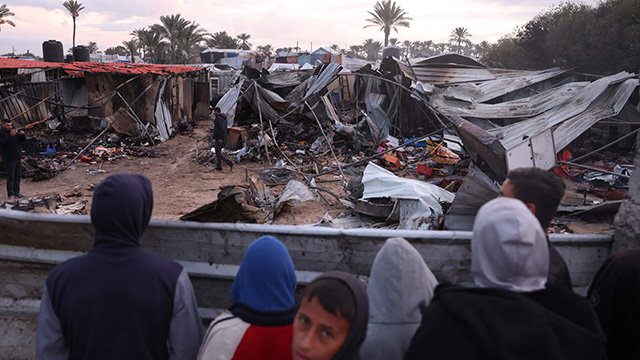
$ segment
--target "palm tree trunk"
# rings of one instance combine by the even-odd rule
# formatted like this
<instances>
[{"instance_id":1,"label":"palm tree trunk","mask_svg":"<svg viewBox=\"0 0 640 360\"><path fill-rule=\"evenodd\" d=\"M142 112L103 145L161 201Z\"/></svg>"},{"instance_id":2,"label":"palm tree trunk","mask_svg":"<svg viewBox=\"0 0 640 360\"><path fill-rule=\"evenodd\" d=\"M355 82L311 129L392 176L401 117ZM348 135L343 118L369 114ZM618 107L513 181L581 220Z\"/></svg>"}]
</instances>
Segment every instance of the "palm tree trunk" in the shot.
<instances>
[{"instance_id":1,"label":"palm tree trunk","mask_svg":"<svg viewBox=\"0 0 640 360\"><path fill-rule=\"evenodd\" d=\"M387 47L388 45L388 41L390 33L390 28L385 27L384 34L385 32L385 37L384 46Z\"/></svg>"},{"instance_id":2,"label":"palm tree trunk","mask_svg":"<svg viewBox=\"0 0 640 360\"><path fill-rule=\"evenodd\" d=\"M73 43L73 48L75 48L75 44L76 30L76 19L77 18L73 17L73 38L72 45Z\"/></svg>"}]
</instances>

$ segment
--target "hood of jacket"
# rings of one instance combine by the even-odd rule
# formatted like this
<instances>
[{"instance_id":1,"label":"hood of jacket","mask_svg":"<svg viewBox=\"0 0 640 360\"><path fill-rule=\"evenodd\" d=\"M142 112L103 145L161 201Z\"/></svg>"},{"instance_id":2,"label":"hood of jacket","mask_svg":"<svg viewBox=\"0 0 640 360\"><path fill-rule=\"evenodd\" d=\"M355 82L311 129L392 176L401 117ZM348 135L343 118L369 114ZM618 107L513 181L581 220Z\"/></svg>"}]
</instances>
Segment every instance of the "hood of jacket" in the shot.
<instances>
[{"instance_id":1,"label":"hood of jacket","mask_svg":"<svg viewBox=\"0 0 640 360\"><path fill-rule=\"evenodd\" d=\"M491 288L500 288L520 292L527 292L543 289L547 280L549 264L549 252L546 237L536 218L529 210L522 201L504 197L500 197L486 203L480 209L475 219L471 243L472 247L472 263L471 268L476 286Z\"/></svg>"},{"instance_id":2,"label":"hood of jacket","mask_svg":"<svg viewBox=\"0 0 640 360\"><path fill-rule=\"evenodd\" d=\"M360 348L366 337L369 314L369 301L366 290L363 283L352 274L340 271L331 271L322 274L313 281L327 278L336 279L344 283L351 291L354 296L356 307L356 312L354 320L349 332L342 346L331 360L347 360L358 359Z\"/></svg>"},{"instance_id":3,"label":"hood of jacket","mask_svg":"<svg viewBox=\"0 0 640 360\"><path fill-rule=\"evenodd\" d=\"M367 288L370 304L370 314L369 323L393 324L420 323L422 317L421 312L421 307L428 305L431 300L437 281L419 253L409 242L402 238L389 238L376 256L372 266L371 275Z\"/></svg>"},{"instance_id":4,"label":"hood of jacket","mask_svg":"<svg viewBox=\"0 0 640 360\"><path fill-rule=\"evenodd\" d=\"M236 303L242 303L253 309L261 311L281 311L293 309L295 305L294 292L296 288L297 280L293 263L285 246L277 239L271 236L263 236L252 243L247 249L238 272L234 280L231 291L232 301Z\"/></svg>"},{"instance_id":5,"label":"hood of jacket","mask_svg":"<svg viewBox=\"0 0 640 360\"><path fill-rule=\"evenodd\" d=\"M94 191L91 213L91 219L95 232L94 247L139 247L139 241L149 223L153 207L153 196L151 184L147 177L137 174L120 174L110 176L99 184Z\"/></svg>"}]
</instances>

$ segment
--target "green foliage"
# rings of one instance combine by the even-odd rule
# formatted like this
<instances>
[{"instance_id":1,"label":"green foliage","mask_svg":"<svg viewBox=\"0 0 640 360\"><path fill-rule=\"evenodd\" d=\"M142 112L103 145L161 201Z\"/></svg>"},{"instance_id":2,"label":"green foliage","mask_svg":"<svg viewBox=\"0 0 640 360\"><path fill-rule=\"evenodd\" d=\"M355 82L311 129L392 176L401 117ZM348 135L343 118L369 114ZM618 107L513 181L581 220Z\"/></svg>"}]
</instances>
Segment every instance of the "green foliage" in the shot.
<instances>
[{"instance_id":1,"label":"green foliage","mask_svg":"<svg viewBox=\"0 0 640 360\"><path fill-rule=\"evenodd\" d=\"M269 44L265 45L257 46L257 51L267 54L269 54L273 52L274 51L273 47Z\"/></svg>"},{"instance_id":2,"label":"green foliage","mask_svg":"<svg viewBox=\"0 0 640 360\"><path fill-rule=\"evenodd\" d=\"M228 35L226 31L216 32L216 33L212 34L210 38L206 39L206 45L213 48L222 49L238 49L240 45L237 39L232 37Z\"/></svg>"},{"instance_id":3,"label":"green foliage","mask_svg":"<svg viewBox=\"0 0 640 360\"><path fill-rule=\"evenodd\" d=\"M366 55L367 60L371 60L374 61L379 59L380 57L380 53L383 47L381 42L377 41L375 41L372 39L367 39L363 44L362 48Z\"/></svg>"},{"instance_id":4,"label":"green foliage","mask_svg":"<svg viewBox=\"0 0 640 360\"><path fill-rule=\"evenodd\" d=\"M413 18L407 17L408 13L398 6L397 6L395 1L388 0L376 1L373 12L368 10L368 12L371 16L371 18L365 20L371 23L363 28L374 26L379 26L381 31L385 33L384 43L385 48L388 45L390 32L392 28L396 33L398 32L397 27L401 26L406 27L410 26L409 22Z\"/></svg>"},{"instance_id":5,"label":"green foliage","mask_svg":"<svg viewBox=\"0 0 640 360\"><path fill-rule=\"evenodd\" d=\"M135 63L135 56L138 55L138 48L137 43L134 39L127 41L123 41L122 44L126 51L126 56L130 56L131 62L131 63Z\"/></svg>"},{"instance_id":6,"label":"green foliage","mask_svg":"<svg viewBox=\"0 0 640 360\"><path fill-rule=\"evenodd\" d=\"M96 42L90 41L87 45L88 50L90 54L95 54L99 52L99 49Z\"/></svg>"},{"instance_id":7,"label":"green foliage","mask_svg":"<svg viewBox=\"0 0 640 360\"><path fill-rule=\"evenodd\" d=\"M15 16L15 14L10 11L6 4L2 4L1 6L0 4L0 25L8 24L14 27L16 26L14 22L10 20L9 20L5 18L11 16Z\"/></svg>"},{"instance_id":8,"label":"green foliage","mask_svg":"<svg viewBox=\"0 0 640 360\"><path fill-rule=\"evenodd\" d=\"M104 53L106 55L114 55L125 56L127 55L127 51L124 46L120 45L119 45L115 47L110 47L105 50Z\"/></svg>"},{"instance_id":9,"label":"green foliage","mask_svg":"<svg viewBox=\"0 0 640 360\"><path fill-rule=\"evenodd\" d=\"M472 36L465 27L457 27L450 33L450 43L456 45L455 49L457 53L462 53L462 47L463 43L467 48L472 48L472 42L468 38Z\"/></svg>"},{"instance_id":10,"label":"green foliage","mask_svg":"<svg viewBox=\"0 0 640 360\"><path fill-rule=\"evenodd\" d=\"M248 41L251 37L251 35L244 33L237 35L237 39L238 39L240 43L239 44L240 48L244 50L251 50L251 48L252 44Z\"/></svg>"},{"instance_id":11,"label":"green foliage","mask_svg":"<svg viewBox=\"0 0 640 360\"><path fill-rule=\"evenodd\" d=\"M491 47L482 60L488 65L519 69L542 69L557 66L564 68L574 68L579 72L607 75L621 71L636 72L640 69L640 23L634 19L633 15L640 16L640 2L636 0L608 0L595 7L568 2L541 13L518 29L514 37L500 39L498 43Z\"/></svg>"}]
</instances>

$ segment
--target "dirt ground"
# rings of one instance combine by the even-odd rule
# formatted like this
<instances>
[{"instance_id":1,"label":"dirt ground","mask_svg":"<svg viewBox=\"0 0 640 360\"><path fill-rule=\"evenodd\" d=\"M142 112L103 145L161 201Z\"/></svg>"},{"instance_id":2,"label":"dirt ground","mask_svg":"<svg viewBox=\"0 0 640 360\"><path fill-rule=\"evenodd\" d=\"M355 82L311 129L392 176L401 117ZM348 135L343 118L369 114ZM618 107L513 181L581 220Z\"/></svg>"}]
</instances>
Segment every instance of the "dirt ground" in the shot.
<instances>
[{"instance_id":1,"label":"dirt ground","mask_svg":"<svg viewBox=\"0 0 640 360\"><path fill-rule=\"evenodd\" d=\"M203 120L196 124L194 132L188 135L180 134L153 147L157 157L131 157L118 159L100 164L90 164L76 161L73 169L68 169L51 179L34 182L29 179L22 179L21 187L22 193L30 197L42 197L46 195L61 194L66 196L76 193L82 196L68 198L76 201L87 200L86 214L89 212L94 187L110 175L121 173L136 173L143 174L151 180L154 194L154 205L153 218L171 220L178 220L180 216L216 200L221 186L234 185L248 185L247 174L254 175L258 172L246 169L267 167L263 164L243 161L234 165L233 171L229 173L229 168L224 164L222 172L216 171L214 164L202 165L195 161L197 139L205 138L208 130L208 120ZM317 223L328 212L332 217L347 210L339 201L327 195L331 206L321 199L300 204L294 207L294 212L284 211L275 218L273 224L292 225L303 225ZM339 184L332 175L324 175L317 184L339 196L346 195ZM277 196L283 191L284 185L269 187ZM100 168L106 172L90 175L88 171L94 171ZM0 201L7 200L3 190Z\"/></svg>"}]
</instances>

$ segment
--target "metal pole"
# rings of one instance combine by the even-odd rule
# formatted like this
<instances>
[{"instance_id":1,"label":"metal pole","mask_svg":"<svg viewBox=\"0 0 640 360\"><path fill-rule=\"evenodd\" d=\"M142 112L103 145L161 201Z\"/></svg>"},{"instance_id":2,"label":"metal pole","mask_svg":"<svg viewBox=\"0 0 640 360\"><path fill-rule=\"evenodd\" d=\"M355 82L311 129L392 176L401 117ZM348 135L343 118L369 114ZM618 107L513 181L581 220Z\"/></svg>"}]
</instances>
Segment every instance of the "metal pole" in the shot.
<instances>
[{"instance_id":1,"label":"metal pole","mask_svg":"<svg viewBox=\"0 0 640 360\"><path fill-rule=\"evenodd\" d=\"M259 96L257 85L255 87L255 96L258 103L259 118L261 127L261 132L262 130L263 135L260 141L264 140L264 136L265 132L264 127L262 115L261 103L260 94ZM265 151L269 167L271 167L270 155L268 149L268 145L266 142L264 146L265 147ZM254 83L255 85L255 80Z\"/></svg>"},{"instance_id":2,"label":"metal pole","mask_svg":"<svg viewBox=\"0 0 640 360\"><path fill-rule=\"evenodd\" d=\"M617 176L629 179L632 177L626 175L620 174L602 169L594 167L578 164L572 162L558 161L558 163L567 165L575 167L582 168L594 171Z\"/></svg>"},{"instance_id":3,"label":"metal pole","mask_svg":"<svg viewBox=\"0 0 640 360\"><path fill-rule=\"evenodd\" d=\"M131 107L121 94L117 90L117 94L127 107L127 110L134 118L142 128L145 134L147 135L154 146L156 145L151 136L146 129L146 128L139 117L137 115L132 109Z\"/></svg>"},{"instance_id":4,"label":"metal pole","mask_svg":"<svg viewBox=\"0 0 640 360\"><path fill-rule=\"evenodd\" d=\"M342 183L343 189L346 185L346 179L339 161L333 150L333 147L326 134L321 124L319 119L316 115L315 112L308 103L309 102L305 101L306 106L311 110L312 114L317 122L325 140L327 143L334 159L335 160L342 177Z\"/></svg>"}]
</instances>

